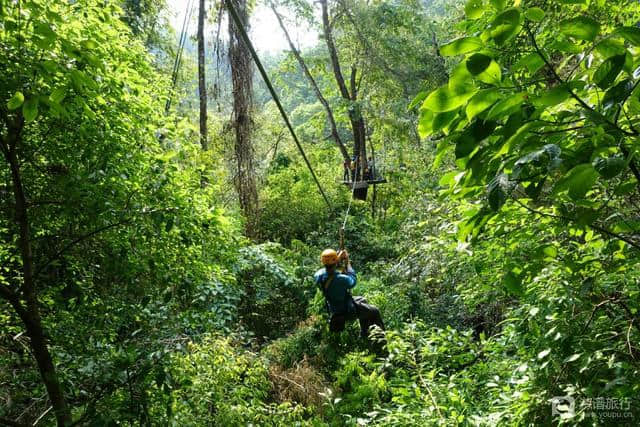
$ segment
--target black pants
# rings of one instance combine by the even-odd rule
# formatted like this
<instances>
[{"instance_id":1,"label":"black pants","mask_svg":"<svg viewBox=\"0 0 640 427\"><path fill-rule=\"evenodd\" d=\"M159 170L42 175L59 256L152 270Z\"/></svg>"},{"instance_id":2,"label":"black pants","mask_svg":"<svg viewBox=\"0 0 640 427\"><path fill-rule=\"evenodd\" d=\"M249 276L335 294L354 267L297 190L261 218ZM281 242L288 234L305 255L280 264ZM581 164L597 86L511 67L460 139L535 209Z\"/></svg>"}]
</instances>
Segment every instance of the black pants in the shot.
<instances>
[{"instance_id":1,"label":"black pants","mask_svg":"<svg viewBox=\"0 0 640 427\"><path fill-rule=\"evenodd\" d=\"M371 326L376 325L381 329L384 330L384 324L380 312L378 308L368 303L364 297L357 296L353 298L355 305L356 312L353 314L335 314L331 317L329 326L330 332L340 332L344 330L346 322L352 320L359 319L362 337L368 338L369 334L369 330Z\"/></svg>"}]
</instances>

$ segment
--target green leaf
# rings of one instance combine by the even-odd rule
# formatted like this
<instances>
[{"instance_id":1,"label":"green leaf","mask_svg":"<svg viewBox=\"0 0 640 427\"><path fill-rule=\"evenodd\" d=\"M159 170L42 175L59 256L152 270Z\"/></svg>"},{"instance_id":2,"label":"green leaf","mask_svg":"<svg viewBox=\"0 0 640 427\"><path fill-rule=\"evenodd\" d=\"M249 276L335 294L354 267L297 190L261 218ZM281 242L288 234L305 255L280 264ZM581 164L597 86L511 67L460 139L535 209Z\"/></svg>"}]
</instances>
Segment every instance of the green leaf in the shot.
<instances>
[{"instance_id":1,"label":"green leaf","mask_svg":"<svg viewBox=\"0 0 640 427\"><path fill-rule=\"evenodd\" d=\"M577 166L570 170L556 185L556 192L568 189L569 196L574 200L583 199L588 191L590 190L597 180L598 176L598 173L590 163L586 163Z\"/></svg>"},{"instance_id":2,"label":"green leaf","mask_svg":"<svg viewBox=\"0 0 640 427\"><path fill-rule=\"evenodd\" d=\"M475 53L469 57L466 61L466 67L469 72L474 76L480 74L488 68L490 64L493 59L490 57L480 53Z\"/></svg>"},{"instance_id":3,"label":"green leaf","mask_svg":"<svg viewBox=\"0 0 640 427\"><path fill-rule=\"evenodd\" d=\"M575 18L567 19L560 22L560 31L564 34L579 40L594 41L600 31L600 24L592 18L585 16L581 16Z\"/></svg>"},{"instance_id":4,"label":"green leaf","mask_svg":"<svg viewBox=\"0 0 640 427\"><path fill-rule=\"evenodd\" d=\"M595 51L604 59L606 59L616 55L625 55L626 51L624 44L621 40L610 38L606 38L599 42L595 47Z\"/></svg>"},{"instance_id":5,"label":"green leaf","mask_svg":"<svg viewBox=\"0 0 640 427\"><path fill-rule=\"evenodd\" d=\"M545 65L544 61L539 54L535 53L531 53L524 56L518 60L514 66L514 70L520 70L525 68L532 74L536 73L537 71Z\"/></svg>"},{"instance_id":6,"label":"green leaf","mask_svg":"<svg viewBox=\"0 0 640 427\"><path fill-rule=\"evenodd\" d=\"M449 78L448 86L452 93L459 94L463 94L468 93L474 90L474 85L473 78L471 74L463 61L453 69Z\"/></svg>"},{"instance_id":7,"label":"green leaf","mask_svg":"<svg viewBox=\"0 0 640 427\"><path fill-rule=\"evenodd\" d=\"M512 174L511 173L513 179L526 180L552 170L556 168L561 162L560 158L561 150L556 144L547 144L541 149L531 152L517 160L513 167Z\"/></svg>"},{"instance_id":8,"label":"green leaf","mask_svg":"<svg viewBox=\"0 0 640 427\"><path fill-rule=\"evenodd\" d=\"M434 113L427 109L421 109L420 112L418 124L418 132L419 136L423 139L429 136L433 133L433 125Z\"/></svg>"},{"instance_id":9,"label":"green leaf","mask_svg":"<svg viewBox=\"0 0 640 427\"><path fill-rule=\"evenodd\" d=\"M602 89L607 89L612 85L624 66L625 60L625 55L616 55L604 61L598 68L594 74L593 81Z\"/></svg>"},{"instance_id":10,"label":"green leaf","mask_svg":"<svg viewBox=\"0 0 640 427\"><path fill-rule=\"evenodd\" d=\"M443 56L453 56L460 55L476 51L481 49L484 47L484 43L482 41L479 37L463 37L452 41L444 45L440 49L440 54Z\"/></svg>"},{"instance_id":11,"label":"green leaf","mask_svg":"<svg viewBox=\"0 0 640 427\"><path fill-rule=\"evenodd\" d=\"M510 114L520 106L524 101L526 93L522 92L521 93L517 93L495 104L488 113L486 119L489 120L503 117Z\"/></svg>"},{"instance_id":12,"label":"green leaf","mask_svg":"<svg viewBox=\"0 0 640 427\"><path fill-rule=\"evenodd\" d=\"M570 94L567 89L564 85L560 85L543 93L541 96L533 101L534 105L539 106L545 107L549 107L557 105L561 103L570 97Z\"/></svg>"},{"instance_id":13,"label":"green leaf","mask_svg":"<svg viewBox=\"0 0 640 427\"><path fill-rule=\"evenodd\" d=\"M640 46L640 28L636 27L629 26L627 27L622 27L615 30L613 34L623 37L626 40L631 44L635 46Z\"/></svg>"},{"instance_id":14,"label":"green leaf","mask_svg":"<svg viewBox=\"0 0 640 427\"><path fill-rule=\"evenodd\" d=\"M492 134L498 124L492 121L476 120L468 127L464 131L456 141L456 148L455 150L456 158L461 158L466 157L486 138Z\"/></svg>"},{"instance_id":15,"label":"green leaf","mask_svg":"<svg viewBox=\"0 0 640 427\"><path fill-rule=\"evenodd\" d=\"M22 106L24 102L24 96L22 92L18 91L17 91L7 103L7 106L9 110L15 110Z\"/></svg>"},{"instance_id":16,"label":"green leaf","mask_svg":"<svg viewBox=\"0 0 640 427\"><path fill-rule=\"evenodd\" d=\"M52 92L49 97L49 98L53 103L60 104L61 102L64 98L66 94L66 92L64 88L57 88L52 91Z\"/></svg>"},{"instance_id":17,"label":"green leaf","mask_svg":"<svg viewBox=\"0 0 640 427\"><path fill-rule=\"evenodd\" d=\"M603 98L602 103L605 108L609 108L614 105L619 104L625 101L631 94L634 88L633 80L629 79L624 79L614 86L608 90Z\"/></svg>"},{"instance_id":18,"label":"green leaf","mask_svg":"<svg viewBox=\"0 0 640 427\"><path fill-rule=\"evenodd\" d=\"M519 9L515 8L511 8L505 10L495 18L490 27L490 37L499 45L503 44L512 37L519 33L521 26L521 15Z\"/></svg>"},{"instance_id":19,"label":"green leaf","mask_svg":"<svg viewBox=\"0 0 640 427\"><path fill-rule=\"evenodd\" d=\"M56 39L58 37L49 24L41 22L34 25L34 33L40 37L34 37L36 45L42 49L48 49Z\"/></svg>"},{"instance_id":20,"label":"green leaf","mask_svg":"<svg viewBox=\"0 0 640 427\"><path fill-rule=\"evenodd\" d=\"M508 292L516 296L523 296L524 293L521 280L511 271L504 275L502 282L503 286L505 287Z\"/></svg>"},{"instance_id":21,"label":"green leaf","mask_svg":"<svg viewBox=\"0 0 640 427\"><path fill-rule=\"evenodd\" d=\"M442 130L450 124L458 114L458 110L452 110L452 111L440 113L436 113L433 119L433 133L438 132Z\"/></svg>"},{"instance_id":22,"label":"green leaf","mask_svg":"<svg viewBox=\"0 0 640 427\"><path fill-rule=\"evenodd\" d=\"M573 54L579 54L583 52L583 48L579 45L575 43L569 41L561 37L551 44L550 48L557 50L561 52Z\"/></svg>"},{"instance_id":23,"label":"green leaf","mask_svg":"<svg viewBox=\"0 0 640 427\"><path fill-rule=\"evenodd\" d=\"M545 16L545 11L538 7L532 7L534 8L527 9L525 12L525 17L530 20L535 22L539 22L543 20Z\"/></svg>"},{"instance_id":24,"label":"green leaf","mask_svg":"<svg viewBox=\"0 0 640 427\"><path fill-rule=\"evenodd\" d=\"M469 121L470 121L477 115L484 111L492 105L499 99L501 95L498 89L485 89L487 90L482 90L475 94L470 100L466 107L466 115Z\"/></svg>"},{"instance_id":25,"label":"green leaf","mask_svg":"<svg viewBox=\"0 0 640 427\"><path fill-rule=\"evenodd\" d=\"M31 122L37 117L38 111L38 97L33 96L26 100L24 104L22 109L24 118L27 123Z\"/></svg>"},{"instance_id":26,"label":"green leaf","mask_svg":"<svg viewBox=\"0 0 640 427\"><path fill-rule=\"evenodd\" d=\"M594 160L592 164L594 168L602 177L606 179L610 179L618 175L627 167L627 163L624 158L620 157L615 157L605 158L599 157Z\"/></svg>"},{"instance_id":27,"label":"green leaf","mask_svg":"<svg viewBox=\"0 0 640 427\"><path fill-rule=\"evenodd\" d=\"M490 0L490 2L494 8L498 11L502 11L506 6L506 0Z\"/></svg>"},{"instance_id":28,"label":"green leaf","mask_svg":"<svg viewBox=\"0 0 640 427\"><path fill-rule=\"evenodd\" d=\"M444 112L453 110L465 104L474 94L474 92L463 94L457 94L452 92L448 86L444 86L431 93L424 102L422 107L435 112Z\"/></svg>"},{"instance_id":29,"label":"green leaf","mask_svg":"<svg viewBox=\"0 0 640 427\"><path fill-rule=\"evenodd\" d=\"M407 110L411 111L412 110L420 104L422 104L430 92L426 91L420 91L414 98L409 105L408 104Z\"/></svg>"},{"instance_id":30,"label":"green leaf","mask_svg":"<svg viewBox=\"0 0 640 427\"><path fill-rule=\"evenodd\" d=\"M530 130L534 129L540 126L540 124L533 122L526 122L512 135L508 139L496 153L494 156L495 159L504 154L510 153L513 147L519 145L528 135Z\"/></svg>"},{"instance_id":31,"label":"green leaf","mask_svg":"<svg viewBox=\"0 0 640 427\"><path fill-rule=\"evenodd\" d=\"M484 11L484 4L483 0L468 0L465 6L465 14L467 18L472 20L479 19L483 15Z\"/></svg>"},{"instance_id":32,"label":"green leaf","mask_svg":"<svg viewBox=\"0 0 640 427\"><path fill-rule=\"evenodd\" d=\"M485 71L476 76L477 79L485 83L493 85L499 85L502 79L502 75L500 67L497 62L492 60L491 62Z\"/></svg>"},{"instance_id":33,"label":"green leaf","mask_svg":"<svg viewBox=\"0 0 640 427\"><path fill-rule=\"evenodd\" d=\"M497 85L501 80L501 73L500 66L490 57L479 53L475 53L466 60L466 68L472 76L476 76L477 79L485 83Z\"/></svg>"}]
</instances>

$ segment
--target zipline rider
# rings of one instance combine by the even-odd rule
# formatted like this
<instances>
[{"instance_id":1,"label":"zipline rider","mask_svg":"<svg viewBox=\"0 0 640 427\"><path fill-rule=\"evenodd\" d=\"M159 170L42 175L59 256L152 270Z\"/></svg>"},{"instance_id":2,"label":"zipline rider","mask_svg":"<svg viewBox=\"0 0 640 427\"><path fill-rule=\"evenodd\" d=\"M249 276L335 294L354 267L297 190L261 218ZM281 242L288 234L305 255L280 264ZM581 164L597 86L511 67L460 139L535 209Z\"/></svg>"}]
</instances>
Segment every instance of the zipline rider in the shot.
<instances>
[{"instance_id":1,"label":"zipline rider","mask_svg":"<svg viewBox=\"0 0 640 427\"><path fill-rule=\"evenodd\" d=\"M325 249L321 255L321 261L324 267L316 272L314 276L315 283L323 293L330 318L329 323L330 332L340 332L344 330L346 321L359 319L362 338L368 338L370 326L376 325L384 331L384 325L379 311L375 306L368 304L365 298L360 296L352 297L351 290L356 284L356 274L351 265L348 252L342 249L339 253L332 249ZM338 265L344 261L344 267L341 273L337 273Z\"/></svg>"}]
</instances>

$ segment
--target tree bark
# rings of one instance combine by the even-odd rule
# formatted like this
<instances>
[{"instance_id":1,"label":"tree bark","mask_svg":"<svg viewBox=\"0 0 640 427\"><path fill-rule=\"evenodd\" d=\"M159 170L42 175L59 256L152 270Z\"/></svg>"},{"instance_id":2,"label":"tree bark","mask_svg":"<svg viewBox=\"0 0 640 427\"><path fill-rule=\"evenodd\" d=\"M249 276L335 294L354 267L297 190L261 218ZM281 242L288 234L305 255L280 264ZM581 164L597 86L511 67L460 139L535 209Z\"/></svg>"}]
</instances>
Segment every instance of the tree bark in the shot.
<instances>
[{"instance_id":1,"label":"tree bark","mask_svg":"<svg viewBox=\"0 0 640 427\"><path fill-rule=\"evenodd\" d=\"M357 100L357 88L356 81L357 69L352 67L350 85L353 93L349 93L342 71L340 64L339 59L333 38L331 25L329 20L329 16L327 0L320 0L322 11L322 19L324 35L328 50L334 76L342 98L350 104L348 109L349 113L349 118L351 123L354 142L354 156L358 156L359 172L355 179L360 180L364 179L364 168L362 167L366 161L365 126L364 121Z\"/></svg>"},{"instance_id":2,"label":"tree bark","mask_svg":"<svg viewBox=\"0 0 640 427\"><path fill-rule=\"evenodd\" d=\"M258 208L258 199L255 175L254 148L252 143L253 71L251 53L243 41L240 32L234 24L232 19L229 19L229 54L231 67L233 94L233 123L235 130L235 140L234 147L236 162L236 172L234 182L239 198L239 203L246 219L245 231L248 237L255 237ZM248 29L248 21L247 0L232 0L244 28Z\"/></svg>"},{"instance_id":3,"label":"tree bark","mask_svg":"<svg viewBox=\"0 0 640 427\"><path fill-rule=\"evenodd\" d=\"M35 283L33 259L27 203L21 176L20 164L16 151L20 141L23 124L23 119L19 118L13 126L8 123L6 138L2 142L2 151L10 168L15 205L15 219L19 232L18 246L22 263L22 270L23 276L21 285L16 292L4 288L0 295L8 300L25 325L27 333L30 338L29 344L35 358L43 382L45 386L59 426L71 425L71 413L66 403L63 390L58 378L46 341L38 306L37 293ZM25 301L24 305L21 300Z\"/></svg>"},{"instance_id":4,"label":"tree bark","mask_svg":"<svg viewBox=\"0 0 640 427\"><path fill-rule=\"evenodd\" d=\"M200 0L199 3L198 28L197 37L198 63L198 77L199 91L200 113L199 121L200 129L200 142L203 150L208 150L207 131L207 97L206 90L205 67L205 44L204 39L205 5L205 0Z\"/></svg>"},{"instance_id":5,"label":"tree bark","mask_svg":"<svg viewBox=\"0 0 640 427\"><path fill-rule=\"evenodd\" d=\"M293 54L311 85L319 101L324 106L331 129L331 133L333 138L341 152L342 156L346 160L350 159L347 149L341 139L338 132L334 116L328 102L323 95L311 73L303 59L293 43L280 15L278 13L274 5L271 3L271 7L278 21L281 28L285 35L287 41Z\"/></svg>"}]
</instances>

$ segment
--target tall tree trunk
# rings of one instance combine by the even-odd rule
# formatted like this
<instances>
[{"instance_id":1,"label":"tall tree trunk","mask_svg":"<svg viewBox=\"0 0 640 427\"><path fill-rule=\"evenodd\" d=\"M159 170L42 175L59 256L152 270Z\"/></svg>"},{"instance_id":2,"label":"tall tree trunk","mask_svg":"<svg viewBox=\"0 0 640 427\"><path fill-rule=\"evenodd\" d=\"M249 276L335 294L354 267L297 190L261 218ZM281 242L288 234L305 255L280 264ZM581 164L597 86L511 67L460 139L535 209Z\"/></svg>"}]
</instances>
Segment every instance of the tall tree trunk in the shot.
<instances>
[{"instance_id":1,"label":"tall tree trunk","mask_svg":"<svg viewBox=\"0 0 640 427\"><path fill-rule=\"evenodd\" d=\"M245 232L249 236L254 238L258 211L258 197L255 176L254 151L252 141L252 115L253 101L252 96L253 84L253 70L251 54L248 48L242 40L240 32L229 18L229 53L231 68L233 92L233 123L235 131L235 142L234 147L236 163L235 186L238 193L240 206L244 213L246 220ZM246 0L232 0L245 30L248 30L248 13Z\"/></svg>"},{"instance_id":2,"label":"tall tree trunk","mask_svg":"<svg viewBox=\"0 0 640 427\"><path fill-rule=\"evenodd\" d=\"M200 118L199 122L200 126L200 141L202 148L205 152L208 148L207 133L207 98L206 91L205 68L205 44L204 39L205 5L205 0L200 0L199 3L198 28L197 37L198 63L198 76L199 90L200 112Z\"/></svg>"},{"instance_id":3,"label":"tall tree trunk","mask_svg":"<svg viewBox=\"0 0 640 427\"><path fill-rule=\"evenodd\" d=\"M311 73L303 59L293 43L280 15L278 13L274 5L271 3L271 7L278 21L281 28L285 35L287 41L293 54L311 85L319 101L324 106L331 129L331 133L334 140L339 148L344 159L349 160L349 155L347 150L339 135L333 113L328 102L323 95Z\"/></svg>"},{"instance_id":4,"label":"tall tree trunk","mask_svg":"<svg viewBox=\"0 0 640 427\"><path fill-rule=\"evenodd\" d=\"M0 144L4 156L10 168L15 205L15 219L19 232L18 244L22 263L22 282L19 288L15 291L3 285L0 295L9 301L23 322L30 338L29 343L34 356L43 382L45 386L59 426L71 425L71 414L66 402L51 355L48 349L39 311L35 280L29 220L26 197L24 191L17 150L21 136L23 120L20 116L14 125L8 123L6 136Z\"/></svg>"},{"instance_id":5,"label":"tall tree trunk","mask_svg":"<svg viewBox=\"0 0 640 427\"><path fill-rule=\"evenodd\" d=\"M361 112L357 103L357 70L355 66L351 69L350 87L351 85L351 94L347 86L341 68L337 51L333 38L331 24L329 20L329 16L327 0L320 0L322 11L322 19L324 36L327 46L334 76L342 98L351 104L349 108L349 118L351 123L354 143L353 155L358 156L359 164L361 167L366 160L365 127L364 121ZM364 172L364 168L360 167L360 173L356 178L359 180L363 179Z\"/></svg>"}]
</instances>

